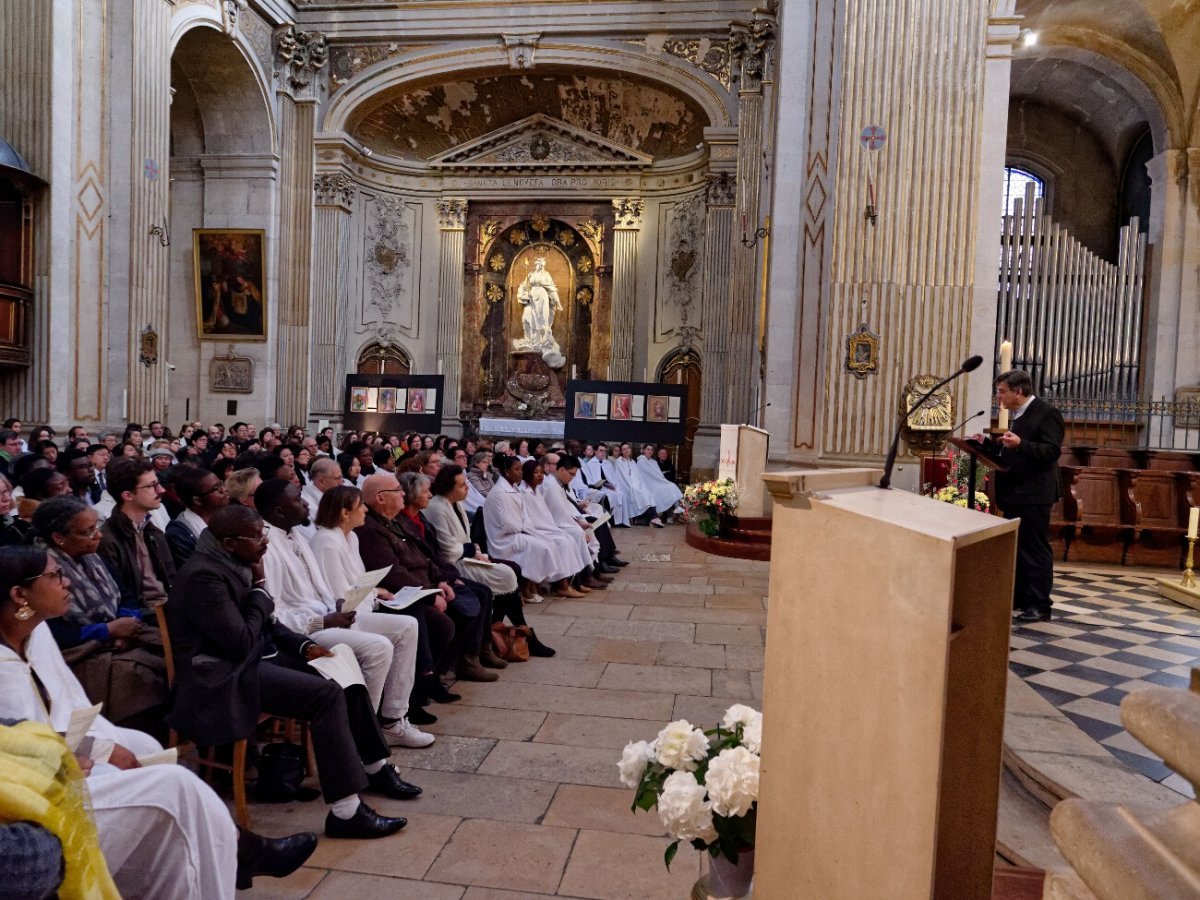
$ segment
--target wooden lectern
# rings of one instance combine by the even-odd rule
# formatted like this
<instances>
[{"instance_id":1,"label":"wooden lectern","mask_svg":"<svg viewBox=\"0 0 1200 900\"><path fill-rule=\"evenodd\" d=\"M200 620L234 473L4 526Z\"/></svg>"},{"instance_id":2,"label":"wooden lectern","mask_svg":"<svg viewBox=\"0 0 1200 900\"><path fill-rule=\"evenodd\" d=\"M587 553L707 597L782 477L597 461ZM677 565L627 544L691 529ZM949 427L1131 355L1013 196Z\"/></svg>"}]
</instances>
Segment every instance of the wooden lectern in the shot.
<instances>
[{"instance_id":1,"label":"wooden lectern","mask_svg":"<svg viewBox=\"0 0 1200 900\"><path fill-rule=\"evenodd\" d=\"M775 503L765 675L763 754L756 848L755 900L917 900L989 900L992 884L1017 523L897 490L878 489L878 469L773 472L763 476Z\"/></svg>"},{"instance_id":2,"label":"wooden lectern","mask_svg":"<svg viewBox=\"0 0 1200 900\"><path fill-rule=\"evenodd\" d=\"M735 514L740 517L752 518L763 517L769 514L770 506L769 496L761 480L767 464L769 435L767 431L749 425L722 425L718 475L718 479L730 478L734 480L740 501Z\"/></svg>"}]
</instances>

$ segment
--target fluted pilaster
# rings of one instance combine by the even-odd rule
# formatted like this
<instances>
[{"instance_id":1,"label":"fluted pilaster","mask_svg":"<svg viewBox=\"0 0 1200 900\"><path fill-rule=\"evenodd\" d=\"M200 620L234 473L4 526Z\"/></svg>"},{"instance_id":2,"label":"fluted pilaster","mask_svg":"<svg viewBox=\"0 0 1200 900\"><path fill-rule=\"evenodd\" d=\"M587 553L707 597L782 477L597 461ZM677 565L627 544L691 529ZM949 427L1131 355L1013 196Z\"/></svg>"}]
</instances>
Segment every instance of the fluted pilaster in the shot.
<instances>
[{"instance_id":1,"label":"fluted pilaster","mask_svg":"<svg viewBox=\"0 0 1200 900\"><path fill-rule=\"evenodd\" d=\"M613 200L614 213L611 348L610 377L614 380L627 380L632 379L635 317L638 240L644 212L644 201L639 198L622 198Z\"/></svg>"},{"instance_id":2,"label":"fluted pilaster","mask_svg":"<svg viewBox=\"0 0 1200 900\"><path fill-rule=\"evenodd\" d=\"M437 202L440 237L437 355L444 377L443 419L457 422L459 409L461 372L461 318L464 286L465 234L468 201L464 199L442 199Z\"/></svg>"},{"instance_id":3,"label":"fluted pilaster","mask_svg":"<svg viewBox=\"0 0 1200 900\"><path fill-rule=\"evenodd\" d=\"M168 315L168 282L169 250L151 228L161 229L166 225L168 185L165 166L169 159L170 17L172 7L161 0L133 0L131 21L133 54L131 85L130 147L129 288L129 371L128 418L142 422L164 417L166 409L167 372L164 354ZM142 335L148 329L158 335L158 362L147 365L141 361ZM143 170L149 160L158 166L159 176L150 179Z\"/></svg>"},{"instance_id":4,"label":"fluted pilaster","mask_svg":"<svg viewBox=\"0 0 1200 900\"><path fill-rule=\"evenodd\" d=\"M317 174L314 184L316 206L313 226L311 371L309 409L314 416L329 417L339 414L342 404L342 379L338 364L337 327L341 285L345 283L346 252L355 193L354 181L347 175L339 172Z\"/></svg>"},{"instance_id":5,"label":"fluted pilaster","mask_svg":"<svg viewBox=\"0 0 1200 900\"><path fill-rule=\"evenodd\" d=\"M729 287L731 275L731 260L734 244L734 216L735 180L726 175L712 179L707 194L707 200L703 265L703 301L702 321L704 333L704 375L701 388L701 423L714 426L726 421L727 376L730 366L729 331L726 325L729 319Z\"/></svg>"}]
</instances>

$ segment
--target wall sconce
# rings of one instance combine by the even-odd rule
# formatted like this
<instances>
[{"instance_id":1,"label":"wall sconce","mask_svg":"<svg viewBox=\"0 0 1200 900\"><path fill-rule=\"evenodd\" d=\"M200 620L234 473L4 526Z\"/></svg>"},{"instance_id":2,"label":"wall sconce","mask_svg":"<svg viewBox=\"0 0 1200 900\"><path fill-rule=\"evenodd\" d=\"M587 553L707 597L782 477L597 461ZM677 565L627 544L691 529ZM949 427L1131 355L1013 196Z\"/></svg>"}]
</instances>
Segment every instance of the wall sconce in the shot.
<instances>
[{"instance_id":1,"label":"wall sconce","mask_svg":"<svg viewBox=\"0 0 1200 900\"><path fill-rule=\"evenodd\" d=\"M769 228L764 226L756 229L753 233L753 241L748 238L744 229L743 236L740 240L741 244L748 249L753 249L757 244L759 240L768 236L770 232Z\"/></svg>"}]
</instances>

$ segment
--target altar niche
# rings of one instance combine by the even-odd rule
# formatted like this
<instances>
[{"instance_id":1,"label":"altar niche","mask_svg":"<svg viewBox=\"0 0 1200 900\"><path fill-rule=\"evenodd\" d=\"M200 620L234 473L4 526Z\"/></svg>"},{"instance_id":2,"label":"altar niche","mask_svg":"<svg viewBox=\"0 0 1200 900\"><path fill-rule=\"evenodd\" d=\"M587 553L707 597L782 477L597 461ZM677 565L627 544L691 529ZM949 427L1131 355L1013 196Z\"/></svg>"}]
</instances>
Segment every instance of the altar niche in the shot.
<instances>
[{"instance_id":1,"label":"altar niche","mask_svg":"<svg viewBox=\"0 0 1200 900\"><path fill-rule=\"evenodd\" d=\"M472 205L468 226L467 279L463 325L462 405L468 416L533 405L545 416L561 417L566 382L573 372L579 377L603 377L610 356L609 325L610 268L605 265L608 237L611 233L611 204L528 204L510 204L501 216L494 207ZM551 335L535 333L545 318L547 297L542 291L549 291L548 310L552 317ZM530 285L531 272L542 290Z\"/></svg>"}]
</instances>

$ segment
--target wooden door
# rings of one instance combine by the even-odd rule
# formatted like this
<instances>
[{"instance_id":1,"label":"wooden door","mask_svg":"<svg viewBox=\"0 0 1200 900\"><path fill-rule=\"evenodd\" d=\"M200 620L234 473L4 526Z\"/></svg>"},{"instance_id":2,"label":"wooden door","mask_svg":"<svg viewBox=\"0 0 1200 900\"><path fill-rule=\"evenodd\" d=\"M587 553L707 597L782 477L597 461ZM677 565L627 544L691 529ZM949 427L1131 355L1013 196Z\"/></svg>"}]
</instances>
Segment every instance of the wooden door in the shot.
<instances>
[{"instance_id":1,"label":"wooden door","mask_svg":"<svg viewBox=\"0 0 1200 900\"><path fill-rule=\"evenodd\" d=\"M683 445L673 449L678 480L685 485L691 480L690 473L695 433L700 422L701 386L702 375L700 357L694 350L678 350L666 358L660 368L659 384L686 385L688 389L685 417L686 427Z\"/></svg>"}]
</instances>

